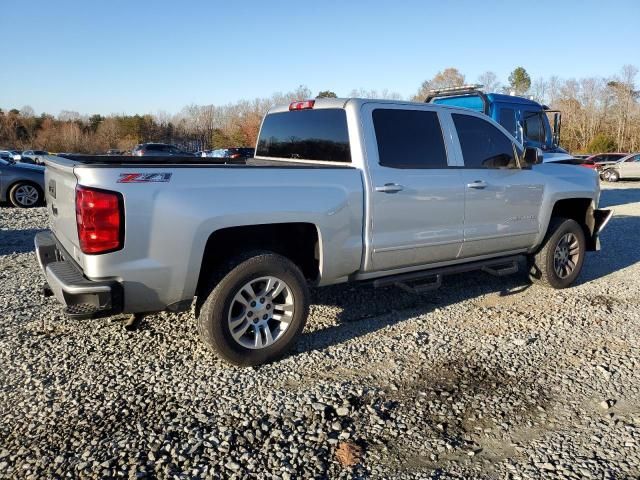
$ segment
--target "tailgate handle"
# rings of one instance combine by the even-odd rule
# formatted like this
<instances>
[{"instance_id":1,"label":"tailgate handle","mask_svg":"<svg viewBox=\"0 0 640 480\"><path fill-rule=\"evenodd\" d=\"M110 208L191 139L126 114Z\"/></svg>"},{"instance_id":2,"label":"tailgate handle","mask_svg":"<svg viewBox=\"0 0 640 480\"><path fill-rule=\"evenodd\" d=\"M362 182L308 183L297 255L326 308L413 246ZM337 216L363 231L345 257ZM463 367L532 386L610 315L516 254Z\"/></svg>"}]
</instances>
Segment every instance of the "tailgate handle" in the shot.
<instances>
[{"instance_id":1,"label":"tailgate handle","mask_svg":"<svg viewBox=\"0 0 640 480\"><path fill-rule=\"evenodd\" d=\"M53 204L51 206L51 210L54 216L56 216L58 215L58 211L57 207Z\"/></svg>"}]
</instances>

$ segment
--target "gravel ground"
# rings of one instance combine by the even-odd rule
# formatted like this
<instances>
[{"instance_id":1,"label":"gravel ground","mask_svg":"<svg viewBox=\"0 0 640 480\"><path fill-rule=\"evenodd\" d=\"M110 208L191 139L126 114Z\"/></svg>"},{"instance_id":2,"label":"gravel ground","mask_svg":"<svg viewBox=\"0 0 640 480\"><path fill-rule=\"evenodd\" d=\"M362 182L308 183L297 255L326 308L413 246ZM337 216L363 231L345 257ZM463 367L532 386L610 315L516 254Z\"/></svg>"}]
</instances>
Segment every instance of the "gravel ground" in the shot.
<instances>
[{"instance_id":1,"label":"gravel ground","mask_svg":"<svg viewBox=\"0 0 640 480\"><path fill-rule=\"evenodd\" d=\"M0 206L0 476L8 478L94 477L225 478L640 478L640 313L639 307L640 275L640 183L624 183L604 190L602 204L614 207L616 215L602 236L603 251L589 254L578 285L562 292L529 285L523 274L505 278L471 274L447 277L441 290L418 297L393 288L375 291L365 286L341 286L315 291L311 318L295 352L278 363L240 370L218 361L198 340L193 315L158 314L147 318L138 332L126 332L120 318L78 322L63 318L56 300L40 298L41 275L32 249L32 236L47 225L45 209L21 210Z\"/></svg>"}]
</instances>

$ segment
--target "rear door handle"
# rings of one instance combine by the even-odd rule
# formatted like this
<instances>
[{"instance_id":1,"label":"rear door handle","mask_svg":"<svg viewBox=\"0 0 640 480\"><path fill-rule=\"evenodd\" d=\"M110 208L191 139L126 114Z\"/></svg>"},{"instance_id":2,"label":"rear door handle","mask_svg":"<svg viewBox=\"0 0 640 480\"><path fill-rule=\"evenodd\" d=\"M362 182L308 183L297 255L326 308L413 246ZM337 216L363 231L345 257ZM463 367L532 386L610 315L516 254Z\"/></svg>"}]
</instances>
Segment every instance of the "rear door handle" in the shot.
<instances>
[{"instance_id":1,"label":"rear door handle","mask_svg":"<svg viewBox=\"0 0 640 480\"><path fill-rule=\"evenodd\" d=\"M403 190L404 186L398 184L392 183L388 183L382 186L376 186L375 189L377 192L388 193L396 193Z\"/></svg>"},{"instance_id":2,"label":"rear door handle","mask_svg":"<svg viewBox=\"0 0 640 480\"><path fill-rule=\"evenodd\" d=\"M477 180L475 181L467 184L468 189L469 188L478 189L483 189L487 187L487 183L483 181L479 180Z\"/></svg>"}]
</instances>

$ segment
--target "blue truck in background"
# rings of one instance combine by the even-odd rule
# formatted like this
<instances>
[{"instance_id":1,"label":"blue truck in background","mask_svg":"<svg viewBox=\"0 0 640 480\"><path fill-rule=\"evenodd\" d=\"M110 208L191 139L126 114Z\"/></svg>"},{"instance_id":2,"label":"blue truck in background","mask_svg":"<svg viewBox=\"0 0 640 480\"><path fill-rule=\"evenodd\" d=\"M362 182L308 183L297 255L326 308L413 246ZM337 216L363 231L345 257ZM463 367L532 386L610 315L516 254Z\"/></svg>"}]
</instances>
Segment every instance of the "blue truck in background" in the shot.
<instances>
[{"instance_id":1,"label":"blue truck in background","mask_svg":"<svg viewBox=\"0 0 640 480\"><path fill-rule=\"evenodd\" d=\"M521 143L526 147L536 147L542 150L545 162L558 161L564 161L573 158L568 152L559 146L561 123L561 115L559 111L550 110L547 106L529 99L512 95L493 93L486 93L481 90L482 85L466 85L464 86L431 90L424 102L468 108L486 114L499 123ZM553 113L553 127L548 119Z\"/></svg>"}]
</instances>

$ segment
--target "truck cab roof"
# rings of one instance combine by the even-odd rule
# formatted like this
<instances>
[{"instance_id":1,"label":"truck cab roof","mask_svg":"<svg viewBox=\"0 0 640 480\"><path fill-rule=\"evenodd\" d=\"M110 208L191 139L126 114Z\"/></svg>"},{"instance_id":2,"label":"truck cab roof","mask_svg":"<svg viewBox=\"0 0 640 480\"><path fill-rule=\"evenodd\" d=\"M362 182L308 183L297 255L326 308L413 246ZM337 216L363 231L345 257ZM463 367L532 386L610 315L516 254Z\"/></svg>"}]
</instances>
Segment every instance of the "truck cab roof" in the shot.
<instances>
[{"instance_id":1,"label":"truck cab roof","mask_svg":"<svg viewBox=\"0 0 640 480\"><path fill-rule=\"evenodd\" d=\"M349 105L357 108L360 105L367 103L385 104L394 105L412 105L423 106L428 105L423 102L417 102L406 100L396 100L352 97L344 98L318 98L310 100L292 102L289 104L282 104L272 107L267 114L285 112L302 109L328 109L345 108ZM462 109L466 108L458 105L436 104L429 105L443 108L456 109ZM296 108L293 104L301 104L304 103L304 108Z\"/></svg>"}]
</instances>

